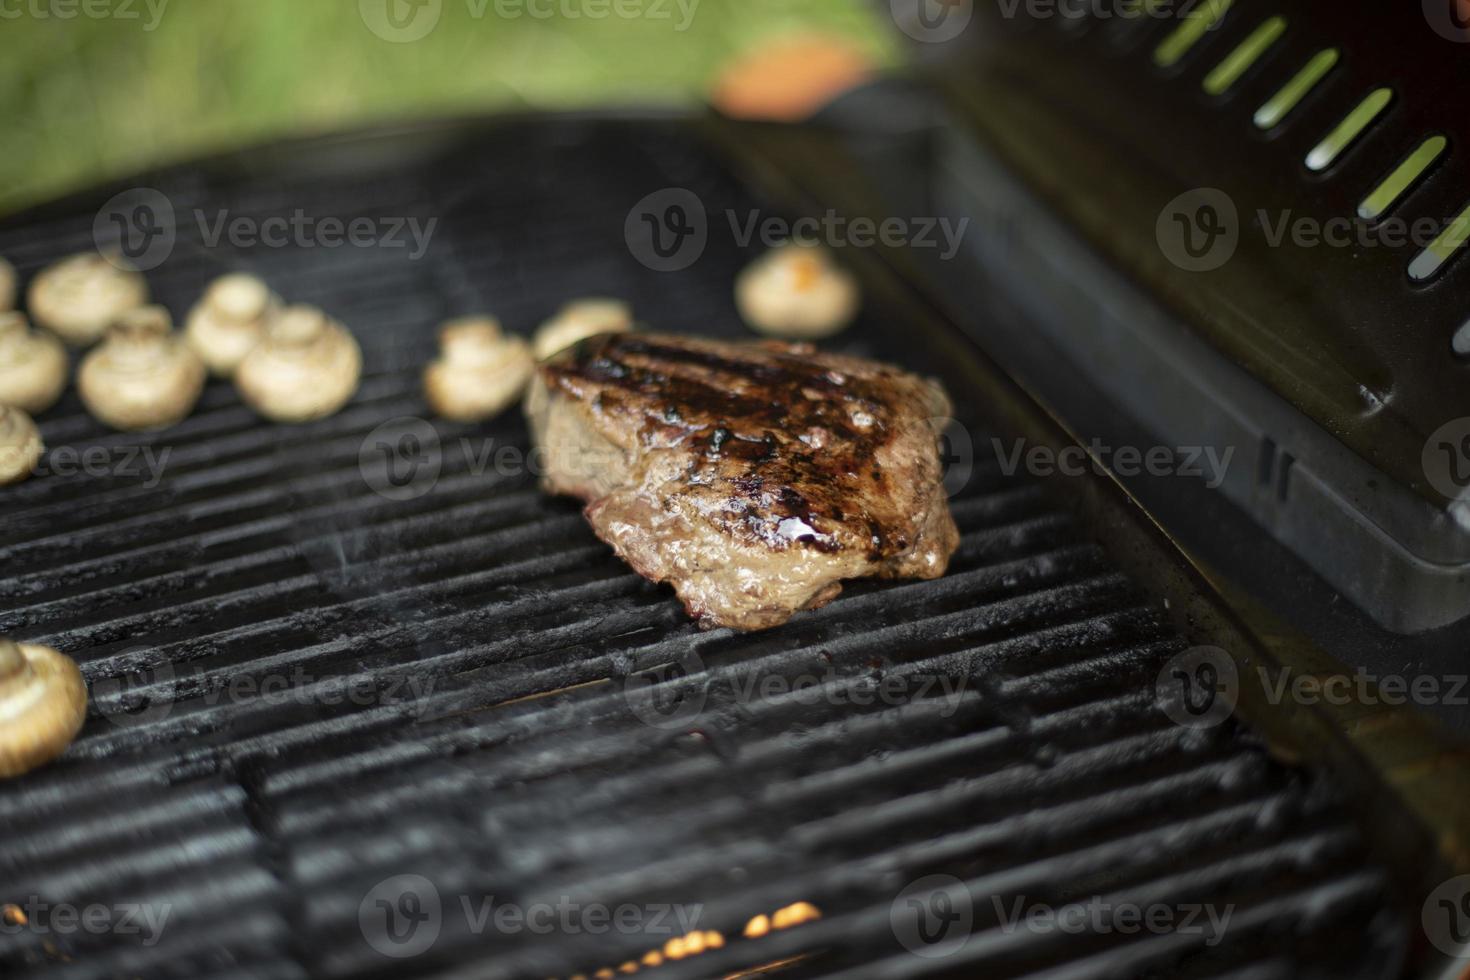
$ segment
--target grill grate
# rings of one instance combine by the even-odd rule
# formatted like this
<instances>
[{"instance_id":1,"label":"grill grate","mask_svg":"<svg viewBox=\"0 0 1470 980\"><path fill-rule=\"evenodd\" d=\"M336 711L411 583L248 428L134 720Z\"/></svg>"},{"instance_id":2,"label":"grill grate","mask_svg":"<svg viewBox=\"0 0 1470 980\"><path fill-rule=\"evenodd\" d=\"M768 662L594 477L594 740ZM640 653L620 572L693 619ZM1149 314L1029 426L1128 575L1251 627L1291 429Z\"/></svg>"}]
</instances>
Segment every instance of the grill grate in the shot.
<instances>
[{"instance_id":1,"label":"grill grate","mask_svg":"<svg viewBox=\"0 0 1470 980\"><path fill-rule=\"evenodd\" d=\"M745 254L719 226L724 210L752 208L750 196L676 123L570 119L500 124L427 159L346 174L314 170L312 151L152 176L177 210L180 240L170 261L148 276L157 296L180 318L209 277L230 266L255 269L290 299L324 305L363 340L367 367L361 393L340 416L296 428L261 424L216 382L190 420L161 435L104 434L71 395L41 422L50 449L170 452L156 487L143 474L46 475L0 496L0 629L75 655L94 689L87 729L62 762L0 789L0 903L139 904L171 912L159 943L138 935L0 929L0 973L88 977L498 977L586 975L638 959L670 938L663 930L476 930L460 899L533 907L699 907L698 929L720 931L723 947L640 972L659 977L719 977L786 960L782 975L860 977L942 974L1227 976L1386 975L1402 953L1404 922L1343 798L1326 777L1284 769L1233 725L1200 733L1175 726L1152 703L1152 678L1184 643L1036 485L1005 473L976 426L971 477L953 503L963 540L948 577L931 583L854 584L832 605L758 636L694 630L668 592L642 582L597 542L570 503L539 496L531 472L481 472L459 445L527 448L528 434L516 416L477 428L436 423L443 470L426 494L390 500L367 484L358 454L387 419L426 415L416 383L441 318L489 308L521 330L575 294L624 295L654 327L740 336L728 285ZM438 218L425 258L383 248L209 249L192 215L270 216L301 207L310 215ZM1005 927L991 898L1057 906L1098 896L1114 903L1234 905L1232 925L1218 945L1184 933L1090 935ZM695 190L714 219L705 256L679 277L646 271L622 243L623 219L634 200L670 184ZM973 936L950 957L918 957L901 947L889 915L906 884L931 873L957 876L974 895ZM366 937L359 915L375 886L398 875L421 875L443 901L436 942L413 960L387 957ZM0 230L0 248L25 274L87 245L98 198L15 219ZM945 375L869 314L842 346ZM751 917L800 902L820 908L821 918L753 940L740 937ZM768 678L819 683L820 693L763 690ZM958 686L951 698L921 688L938 677ZM900 692L874 704L875 684Z\"/></svg>"}]
</instances>

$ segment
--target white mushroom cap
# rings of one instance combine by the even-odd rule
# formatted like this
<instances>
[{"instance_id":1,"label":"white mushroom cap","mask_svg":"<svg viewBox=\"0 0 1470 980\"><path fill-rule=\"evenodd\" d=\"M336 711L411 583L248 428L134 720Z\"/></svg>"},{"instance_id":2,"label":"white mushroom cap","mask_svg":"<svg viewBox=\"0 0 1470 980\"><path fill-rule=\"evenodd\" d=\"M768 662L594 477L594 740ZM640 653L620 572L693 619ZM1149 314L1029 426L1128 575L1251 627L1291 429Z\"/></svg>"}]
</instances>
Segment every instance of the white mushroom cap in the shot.
<instances>
[{"instance_id":1,"label":"white mushroom cap","mask_svg":"<svg viewBox=\"0 0 1470 980\"><path fill-rule=\"evenodd\" d=\"M441 358L428 366L424 373L425 396L434 412L443 417L459 421L479 421L498 415L519 399L534 372L535 362L530 345L520 337L503 333L497 320L487 317L472 317L450 321L440 329Z\"/></svg>"},{"instance_id":2,"label":"white mushroom cap","mask_svg":"<svg viewBox=\"0 0 1470 980\"><path fill-rule=\"evenodd\" d=\"M210 284L206 294L206 299L210 307L221 316L235 321L249 321L257 319L268 310L273 298L269 289L260 278L244 273L235 273L220 277Z\"/></svg>"},{"instance_id":3,"label":"white mushroom cap","mask_svg":"<svg viewBox=\"0 0 1470 980\"><path fill-rule=\"evenodd\" d=\"M43 412L55 404L64 390L68 375L68 357L61 343L52 335L31 331L24 314L12 311L0 313L0 403L11 405L33 415Z\"/></svg>"},{"instance_id":4,"label":"white mushroom cap","mask_svg":"<svg viewBox=\"0 0 1470 980\"><path fill-rule=\"evenodd\" d=\"M201 300L188 315L185 339L214 375L226 377L232 375L244 358L263 338L269 321L279 306L278 300L262 280L249 274L235 273L218 278L211 283Z\"/></svg>"},{"instance_id":5,"label":"white mushroom cap","mask_svg":"<svg viewBox=\"0 0 1470 980\"><path fill-rule=\"evenodd\" d=\"M10 310L14 308L17 291L17 275L13 265L2 257L0 257L0 310Z\"/></svg>"},{"instance_id":6,"label":"white mushroom cap","mask_svg":"<svg viewBox=\"0 0 1470 980\"><path fill-rule=\"evenodd\" d=\"M619 333L632 331L634 323L630 306L620 300L601 298L589 298L570 302L536 331L533 341L536 360L543 360L589 337L605 333Z\"/></svg>"},{"instance_id":7,"label":"white mushroom cap","mask_svg":"<svg viewBox=\"0 0 1470 980\"><path fill-rule=\"evenodd\" d=\"M17 643L0 636L0 778L12 778L28 772L60 755L80 730L85 720L87 699L85 682L75 662L48 647Z\"/></svg>"},{"instance_id":8,"label":"white mushroom cap","mask_svg":"<svg viewBox=\"0 0 1470 980\"><path fill-rule=\"evenodd\" d=\"M151 306L127 312L112 327L105 342L85 358L78 374L78 390L89 411L102 422L121 431L169 427L185 419L197 403L205 381L204 365L173 331L171 319L163 307Z\"/></svg>"},{"instance_id":9,"label":"white mushroom cap","mask_svg":"<svg viewBox=\"0 0 1470 980\"><path fill-rule=\"evenodd\" d=\"M111 259L95 253L85 253L68 258L45 269L32 282L28 291L28 306L35 322L53 331L72 346L87 346L99 340L111 324L122 314L145 304L148 298L147 283L139 273L126 269L120 260Z\"/></svg>"},{"instance_id":10,"label":"white mushroom cap","mask_svg":"<svg viewBox=\"0 0 1470 980\"><path fill-rule=\"evenodd\" d=\"M17 408L0 404L0 485L7 485L20 482L30 476L37 468L44 448L38 429L28 414Z\"/></svg>"},{"instance_id":11,"label":"white mushroom cap","mask_svg":"<svg viewBox=\"0 0 1470 980\"><path fill-rule=\"evenodd\" d=\"M271 321L263 341L241 361L234 378L240 395L255 411L278 422L301 422L330 416L347 403L356 392L361 372L361 350L347 329L312 306L289 306Z\"/></svg>"},{"instance_id":12,"label":"white mushroom cap","mask_svg":"<svg viewBox=\"0 0 1470 980\"><path fill-rule=\"evenodd\" d=\"M827 249L817 246L788 243L760 258L740 274L736 283L736 299L741 315L752 328L763 334L790 340L810 340L832 336L850 324L860 306L860 293L855 276L835 264Z\"/></svg>"}]
</instances>

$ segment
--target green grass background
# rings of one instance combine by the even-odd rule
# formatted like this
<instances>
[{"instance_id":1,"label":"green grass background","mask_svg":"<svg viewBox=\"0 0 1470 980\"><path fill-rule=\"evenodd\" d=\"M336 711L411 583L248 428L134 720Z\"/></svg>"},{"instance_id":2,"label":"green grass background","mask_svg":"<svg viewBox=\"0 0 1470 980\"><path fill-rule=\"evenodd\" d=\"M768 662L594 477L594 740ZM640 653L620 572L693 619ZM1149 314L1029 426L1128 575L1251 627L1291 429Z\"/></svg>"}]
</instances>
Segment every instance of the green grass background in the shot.
<instances>
[{"instance_id":1,"label":"green grass background","mask_svg":"<svg viewBox=\"0 0 1470 980\"><path fill-rule=\"evenodd\" d=\"M145 0L0 0L0 211L8 211L106 177L123 175L141 167L281 135L317 132L372 122L496 108L678 103L698 100L720 66L737 53L775 35L814 31L832 32L853 40L881 62L893 57L892 27L872 0L699 0L684 31L677 0L667 0L668 18L586 17L590 0L534 0L540 10L571 10L584 16L504 16L518 0L444 0L440 20L429 36L411 43L389 43L368 30L356 0L165 0L156 21Z\"/></svg>"}]
</instances>

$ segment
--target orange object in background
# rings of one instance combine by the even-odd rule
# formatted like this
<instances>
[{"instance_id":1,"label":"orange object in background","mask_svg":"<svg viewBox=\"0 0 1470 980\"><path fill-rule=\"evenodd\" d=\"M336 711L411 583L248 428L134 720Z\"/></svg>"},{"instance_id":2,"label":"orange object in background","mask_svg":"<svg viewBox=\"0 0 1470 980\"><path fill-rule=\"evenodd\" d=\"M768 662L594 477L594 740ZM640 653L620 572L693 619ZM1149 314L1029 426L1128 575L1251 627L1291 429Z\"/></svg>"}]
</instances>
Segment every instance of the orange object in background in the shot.
<instances>
[{"instance_id":1,"label":"orange object in background","mask_svg":"<svg viewBox=\"0 0 1470 980\"><path fill-rule=\"evenodd\" d=\"M723 71L712 92L713 105L726 115L737 118L794 121L806 118L841 93L866 81L872 76L874 67L870 59L843 39L828 36L802 35L769 43L737 59Z\"/></svg>"}]
</instances>

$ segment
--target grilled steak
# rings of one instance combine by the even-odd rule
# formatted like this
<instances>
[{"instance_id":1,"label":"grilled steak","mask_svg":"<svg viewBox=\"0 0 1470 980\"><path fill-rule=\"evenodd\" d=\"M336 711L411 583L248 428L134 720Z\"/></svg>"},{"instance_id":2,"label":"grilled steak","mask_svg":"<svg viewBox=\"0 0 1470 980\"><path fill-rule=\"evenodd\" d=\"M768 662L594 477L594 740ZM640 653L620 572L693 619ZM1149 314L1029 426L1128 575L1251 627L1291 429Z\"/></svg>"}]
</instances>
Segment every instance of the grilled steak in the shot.
<instances>
[{"instance_id":1,"label":"grilled steak","mask_svg":"<svg viewBox=\"0 0 1470 980\"><path fill-rule=\"evenodd\" d=\"M840 580L857 577L934 578L943 574L959 539L943 491L935 419L949 414L949 401L939 386L889 365L819 352L809 345L771 341L734 343L645 334L604 334L582 342L543 363L527 398L527 414L546 461L545 489L581 498L595 532L644 577L672 584L690 614L703 626L751 630L778 626L798 610L820 607L841 592Z\"/></svg>"}]
</instances>

